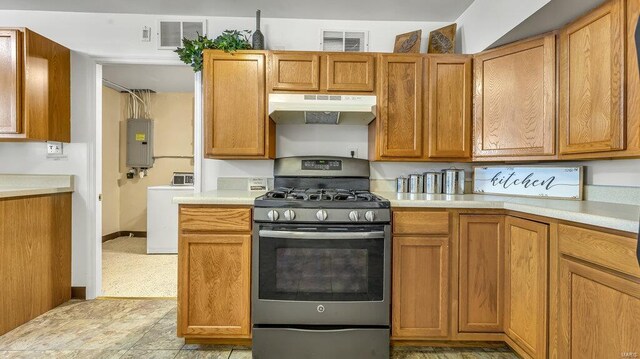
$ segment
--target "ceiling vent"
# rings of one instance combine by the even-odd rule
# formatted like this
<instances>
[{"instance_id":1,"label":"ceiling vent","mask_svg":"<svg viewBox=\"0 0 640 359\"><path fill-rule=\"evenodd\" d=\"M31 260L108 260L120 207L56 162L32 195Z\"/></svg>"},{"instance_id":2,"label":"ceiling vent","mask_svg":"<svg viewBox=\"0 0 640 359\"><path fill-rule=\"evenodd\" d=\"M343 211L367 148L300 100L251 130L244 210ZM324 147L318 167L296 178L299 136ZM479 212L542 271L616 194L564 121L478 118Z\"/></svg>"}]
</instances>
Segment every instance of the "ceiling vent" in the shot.
<instances>
[{"instance_id":1,"label":"ceiling vent","mask_svg":"<svg viewBox=\"0 0 640 359\"><path fill-rule=\"evenodd\" d=\"M368 51L368 31L356 31L334 30L321 30L320 47L320 51L347 52L364 52Z\"/></svg>"},{"instance_id":2,"label":"ceiling vent","mask_svg":"<svg viewBox=\"0 0 640 359\"><path fill-rule=\"evenodd\" d=\"M174 50L178 47L182 46L182 39L185 38L192 40L197 38L198 34L202 35L206 35L206 20L200 21L160 20L158 23L158 49Z\"/></svg>"}]
</instances>

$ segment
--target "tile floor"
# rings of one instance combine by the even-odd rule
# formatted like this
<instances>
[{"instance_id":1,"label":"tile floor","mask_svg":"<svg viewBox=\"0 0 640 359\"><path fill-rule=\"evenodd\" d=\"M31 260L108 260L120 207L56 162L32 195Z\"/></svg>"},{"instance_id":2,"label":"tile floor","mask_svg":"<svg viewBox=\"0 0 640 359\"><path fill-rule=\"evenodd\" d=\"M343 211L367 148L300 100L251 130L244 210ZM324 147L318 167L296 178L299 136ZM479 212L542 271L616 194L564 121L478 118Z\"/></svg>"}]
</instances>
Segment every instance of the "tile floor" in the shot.
<instances>
[{"instance_id":1,"label":"tile floor","mask_svg":"<svg viewBox=\"0 0 640 359\"><path fill-rule=\"evenodd\" d=\"M251 359L250 348L229 346L205 346L185 344L183 339L176 337L176 302L172 300L111 300L104 299L89 301L72 301L50 311L0 337L0 358L82 358L99 359L124 358L180 358ZM461 349L421 347L422 348L403 347L392 350L392 359L467 359L473 358L518 359L516 355L506 347L494 349L470 348Z\"/></svg>"}]
</instances>

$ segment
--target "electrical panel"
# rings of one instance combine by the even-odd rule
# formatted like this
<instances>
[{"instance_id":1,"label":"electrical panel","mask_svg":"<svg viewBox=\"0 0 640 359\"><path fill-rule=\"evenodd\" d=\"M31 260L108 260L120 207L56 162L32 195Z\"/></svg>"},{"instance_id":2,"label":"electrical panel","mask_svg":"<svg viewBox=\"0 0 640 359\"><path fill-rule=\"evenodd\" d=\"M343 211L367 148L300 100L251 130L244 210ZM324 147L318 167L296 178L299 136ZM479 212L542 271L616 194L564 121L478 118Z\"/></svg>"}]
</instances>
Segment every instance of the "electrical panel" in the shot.
<instances>
[{"instance_id":1,"label":"electrical panel","mask_svg":"<svg viewBox=\"0 0 640 359\"><path fill-rule=\"evenodd\" d=\"M127 119L127 142L126 165L127 167L136 168L151 168L153 165L153 121L149 119Z\"/></svg>"}]
</instances>

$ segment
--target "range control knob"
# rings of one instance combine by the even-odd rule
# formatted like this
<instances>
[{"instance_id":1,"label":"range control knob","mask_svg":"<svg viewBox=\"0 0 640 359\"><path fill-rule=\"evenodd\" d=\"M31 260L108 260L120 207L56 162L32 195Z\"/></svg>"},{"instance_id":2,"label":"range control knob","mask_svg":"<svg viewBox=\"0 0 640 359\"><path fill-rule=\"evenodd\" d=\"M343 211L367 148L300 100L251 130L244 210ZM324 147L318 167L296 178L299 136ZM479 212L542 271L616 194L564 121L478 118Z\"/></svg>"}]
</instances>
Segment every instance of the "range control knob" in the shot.
<instances>
[{"instance_id":1,"label":"range control knob","mask_svg":"<svg viewBox=\"0 0 640 359\"><path fill-rule=\"evenodd\" d=\"M355 211L351 211L348 216L351 221L356 222L359 220L359 214L358 212L354 210Z\"/></svg>"},{"instance_id":2,"label":"range control knob","mask_svg":"<svg viewBox=\"0 0 640 359\"><path fill-rule=\"evenodd\" d=\"M373 222L375 218L375 213L372 211L367 211L365 214L365 219L370 222Z\"/></svg>"},{"instance_id":3,"label":"range control knob","mask_svg":"<svg viewBox=\"0 0 640 359\"><path fill-rule=\"evenodd\" d=\"M285 219L290 221L295 219L296 215L294 211L292 210L286 210L284 213L284 215Z\"/></svg>"},{"instance_id":4,"label":"range control knob","mask_svg":"<svg viewBox=\"0 0 640 359\"><path fill-rule=\"evenodd\" d=\"M316 218L320 221L325 221L327 219L328 215L326 211L321 209L322 210L318 210L316 214Z\"/></svg>"},{"instance_id":5,"label":"range control knob","mask_svg":"<svg viewBox=\"0 0 640 359\"><path fill-rule=\"evenodd\" d=\"M279 216L279 213L275 210L271 210L267 213L267 218L268 216L269 220L274 221L278 220Z\"/></svg>"}]
</instances>

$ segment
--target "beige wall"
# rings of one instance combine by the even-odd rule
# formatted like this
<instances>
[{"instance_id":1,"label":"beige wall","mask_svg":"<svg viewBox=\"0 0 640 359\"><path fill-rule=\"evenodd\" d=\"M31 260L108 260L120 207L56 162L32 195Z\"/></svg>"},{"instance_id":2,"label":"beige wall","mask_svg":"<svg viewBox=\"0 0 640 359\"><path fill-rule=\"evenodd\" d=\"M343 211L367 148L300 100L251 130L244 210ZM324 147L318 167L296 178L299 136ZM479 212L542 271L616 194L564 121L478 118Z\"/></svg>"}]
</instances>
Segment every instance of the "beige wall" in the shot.
<instances>
[{"instance_id":1,"label":"beige wall","mask_svg":"<svg viewBox=\"0 0 640 359\"><path fill-rule=\"evenodd\" d=\"M147 197L147 186L170 185L172 172L193 172L193 159L180 159L162 158L156 159L152 168L148 170L148 177L142 178L126 179L126 173L129 169L126 165L126 95L120 95L121 99L119 130L116 134L119 138L114 142L112 138L103 138L103 143L109 143L111 147L103 147L103 153L110 151L119 158L119 163L116 176L109 176L110 187L114 181L119 193L118 208L109 207L107 212L103 201L103 219L108 216L118 217L118 231L146 231ZM193 156L193 111L194 97L192 93L160 93L151 95L151 117L154 121L154 156ZM103 223L103 234L112 233L117 230L108 231ZM103 178L107 178L106 168L103 166ZM103 103L104 113L107 104ZM103 182L103 189L108 186Z\"/></svg>"}]
</instances>

